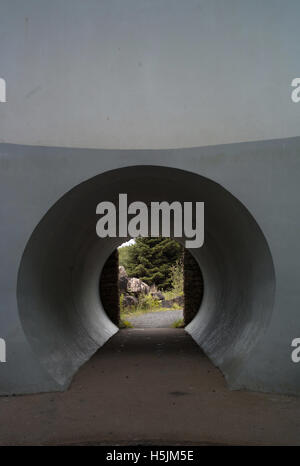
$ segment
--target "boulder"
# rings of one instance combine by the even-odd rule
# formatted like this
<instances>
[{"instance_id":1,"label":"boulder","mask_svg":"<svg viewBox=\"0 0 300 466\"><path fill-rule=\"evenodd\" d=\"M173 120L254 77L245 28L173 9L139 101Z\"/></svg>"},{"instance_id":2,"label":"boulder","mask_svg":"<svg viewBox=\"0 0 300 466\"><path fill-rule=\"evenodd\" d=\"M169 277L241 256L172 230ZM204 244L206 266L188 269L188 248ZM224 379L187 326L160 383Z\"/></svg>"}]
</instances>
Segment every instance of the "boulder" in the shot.
<instances>
[{"instance_id":1,"label":"boulder","mask_svg":"<svg viewBox=\"0 0 300 466\"><path fill-rule=\"evenodd\" d=\"M123 306L126 307L136 306L138 303L138 301L136 297L128 295L124 295L123 302Z\"/></svg>"},{"instance_id":2,"label":"boulder","mask_svg":"<svg viewBox=\"0 0 300 466\"><path fill-rule=\"evenodd\" d=\"M137 296L141 294L149 294L150 288L148 285L141 280L137 278L133 277L134 278L128 278L127 287L127 291L133 293L134 293L135 296Z\"/></svg>"},{"instance_id":3,"label":"boulder","mask_svg":"<svg viewBox=\"0 0 300 466\"><path fill-rule=\"evenodd\" d=\"M119 278L125 276L127 279L128 277L126 270L124 266L119 266L119 272L118 270L119 276Z\"/></svg>"}]
</instances>

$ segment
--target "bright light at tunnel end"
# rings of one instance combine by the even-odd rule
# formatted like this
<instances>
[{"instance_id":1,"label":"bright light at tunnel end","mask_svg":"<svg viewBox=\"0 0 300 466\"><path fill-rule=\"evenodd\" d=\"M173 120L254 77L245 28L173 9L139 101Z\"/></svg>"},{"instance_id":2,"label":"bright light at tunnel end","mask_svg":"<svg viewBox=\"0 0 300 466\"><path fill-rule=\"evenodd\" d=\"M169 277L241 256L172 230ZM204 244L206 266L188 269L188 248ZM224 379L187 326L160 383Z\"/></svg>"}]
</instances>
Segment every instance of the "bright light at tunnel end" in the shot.
<instances>
[{"instance_id":1,"label":"bright light at tunnel end","mask_svg":"<svg viewBox=\"0 0 300 466\"><path fill-rule=\"evenodd\" d=\"M96 233L100 238L113 237L130 238L143 237L169 237L173 234L174 238L185 238L185 248L199 248L203 246L204 242L204 202L186 202L174 201L170 203L166 201L157 202L150 202L149 207L145 202L137 201L131 202L128 206L128 195L122 192L119 196L119 201L117 205L110 201L103 201L98 204L96 208L96 214L100 215L100 219L96 222Z\"/></svg>"}]
</instances>

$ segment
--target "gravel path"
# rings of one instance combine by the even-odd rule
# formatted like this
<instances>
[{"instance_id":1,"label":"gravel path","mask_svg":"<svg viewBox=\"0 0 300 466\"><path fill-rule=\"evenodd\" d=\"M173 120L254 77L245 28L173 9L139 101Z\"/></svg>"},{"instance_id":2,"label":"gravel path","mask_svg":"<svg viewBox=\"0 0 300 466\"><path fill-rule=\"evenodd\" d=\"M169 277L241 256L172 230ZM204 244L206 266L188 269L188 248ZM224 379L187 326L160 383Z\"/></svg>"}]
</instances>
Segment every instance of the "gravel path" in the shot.
<instances>
[{"instance_id":1,"label":"gravel path","mask_svg":"<svg viewBox=\"0 0 300 466\"><path fill-rule=\"evenodd\" d=\"M151 312L132 317L128 317L127 320L132 324L134 328L150 328L148 327L157 328L166 328L170 327L176 321L183 318L183 310L167 310L163 311Z\"/></svg>"}]
</instances>

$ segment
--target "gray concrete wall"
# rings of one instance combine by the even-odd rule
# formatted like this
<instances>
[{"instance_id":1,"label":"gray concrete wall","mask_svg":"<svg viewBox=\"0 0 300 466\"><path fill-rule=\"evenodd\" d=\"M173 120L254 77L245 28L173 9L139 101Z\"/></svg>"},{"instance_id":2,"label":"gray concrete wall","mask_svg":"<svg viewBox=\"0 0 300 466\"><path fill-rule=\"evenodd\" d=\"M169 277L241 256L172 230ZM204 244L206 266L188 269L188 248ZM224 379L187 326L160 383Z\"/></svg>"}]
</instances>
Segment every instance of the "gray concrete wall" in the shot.
<instances>
[{"instance_id":1,"label":"gray concrete wall","mask_svg":"<svg viewBox=\"0 0 300 466\"><path fill-rule=\"evenodd\" d=\"M0 142L36 145L121 149L133 148L154 149L199 146L299 136L300 118L299 106L291 101L291 83L293 78L298 77L300 48L299 33L300 4L298 0L162 0L13 0L1 0L0 31L0 76L7 80L7 103L0 106Z\"/></svg>"},{"instance_id":2,"label":"gray concrete wall","mask_svg":"<svg viewBox=\"0 0 300 466\"><path fill-rule=\"evenodd\" d=\"M195 254L203 272L205 293L200 311L187 329L226 376L230 387L300 393L300 369L290 358L291 340L299 335L299 184L300 166L299 149L300 105L291 101L291 81L298 75L300 3L295 0L235 1L200 0L180 1L64 0L1 0L0 5L0 77L6 79L7 103L0 102L0 261L0 337L7 341L7 363L0 363L0 393L5 394L65 389L79 366L118 329L103 312L99 294L99 278L104 261L119 244L118 240L99 240L95 235L95 205L102 200L116 199L118 192L128 192L132 199L188 199L206 201L206 245Z\"/></svg>"},{"instance_id":3,"label":"gray concrete wall","mask_svg":"<svg viewBox=\"0 0 300 466\"><path fill-rule=\"evenodd\" d=\"M0 149L1 174L0 193L5 202L1 204L1 336L7 340L7 362L1 365L1 393L17 393L65 388L82 363L117 330L104 314L99 296L99 280L101 269L109 255L124 239L120 238L98 239L95 230L96 219L95 208L100 200L117 200L118 192L128 192L129 200L203 200L206 206L206 236L204 248L192 251L203 271L205 293L200 311L187 329L226 376L230 387L293 393L300 393L300 373L298 365L291 362L290 343L297 335L300 295L298 283L299 269L298 209L299 205L300 138L285 140L166 151L108 151L21 146L1 144Z\"/></svg>"}]
</instances>

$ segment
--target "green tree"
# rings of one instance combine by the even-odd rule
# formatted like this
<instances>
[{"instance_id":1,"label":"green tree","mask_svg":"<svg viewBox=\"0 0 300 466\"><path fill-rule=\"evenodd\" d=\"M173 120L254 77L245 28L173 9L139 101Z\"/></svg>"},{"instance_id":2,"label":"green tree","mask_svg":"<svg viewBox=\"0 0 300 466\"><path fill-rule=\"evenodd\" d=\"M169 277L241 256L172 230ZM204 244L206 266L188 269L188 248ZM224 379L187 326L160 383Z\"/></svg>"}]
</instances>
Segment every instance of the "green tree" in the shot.
<instances>
[{"instance_id":1,"label":"green tree","mask_svg":"<svg viewBox=\"0 0 300 466\"><path fill-rule=\"evenodd\" d=\"M175 263L177 264L172 265L171 268L170 274L172 286L172 291L176 294L174 295L179 295L183 294L184 282L183 256Z\"/></svg>"},{"instance_id":2,"label":"green tree","mask_svg":"<svg viewBox=\"0 0 300 466\"><path fill-rule=\"evenodd\" d=\"M168 290L172 288L172 267L179 261L182 256L183 248L178 242L170 238L137 238L135 244L129 247L128 250L126 260L127 265L126 269L129 276L139 278L149 285L154 284L160 289Z\"/></svg>"}]
</instances>

